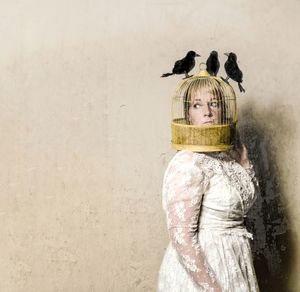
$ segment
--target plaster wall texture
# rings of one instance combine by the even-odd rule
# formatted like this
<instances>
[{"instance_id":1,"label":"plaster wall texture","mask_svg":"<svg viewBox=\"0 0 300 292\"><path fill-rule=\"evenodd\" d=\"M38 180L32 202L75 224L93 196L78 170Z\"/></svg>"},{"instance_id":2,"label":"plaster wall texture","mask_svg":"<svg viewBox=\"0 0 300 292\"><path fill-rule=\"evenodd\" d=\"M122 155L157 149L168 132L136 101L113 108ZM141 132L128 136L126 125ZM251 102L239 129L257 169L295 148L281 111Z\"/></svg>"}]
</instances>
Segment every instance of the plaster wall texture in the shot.
<instances>
[{"instance_id":1,"label":"plaster wall texture","mask_svg":"<svg viewBox=\"0 0 300 292\"><path fill-rule=\"evenodd\" d=\"M300 1L220 0L211 1L155 0L104 1L86 0L18 1L0 1L0 34L2 38L0 53L0 129L1 133L0 220L0 292L30 292L155 291L159 266L168 241L164 215L161 208L161 189L163 174L168 162L175 152L170 146L171 95L180 77L159 78L161 74L170 70L174 62L192 49L203 56L198 61L205 61L211 50L219 50L222 65L226 59L224 52L232 51L237 53L240 66L244 73L245 94L238 97L239 123L241 134L248 147L261 183L260 197L251 214L248 224L255 234L253 249L257 257L255 263L262 291L299 291L300 247L299 149L300 143L299 123L300 87L298 72L300 65L299 47L300 43Z\"/></svg>"}]
</instances>

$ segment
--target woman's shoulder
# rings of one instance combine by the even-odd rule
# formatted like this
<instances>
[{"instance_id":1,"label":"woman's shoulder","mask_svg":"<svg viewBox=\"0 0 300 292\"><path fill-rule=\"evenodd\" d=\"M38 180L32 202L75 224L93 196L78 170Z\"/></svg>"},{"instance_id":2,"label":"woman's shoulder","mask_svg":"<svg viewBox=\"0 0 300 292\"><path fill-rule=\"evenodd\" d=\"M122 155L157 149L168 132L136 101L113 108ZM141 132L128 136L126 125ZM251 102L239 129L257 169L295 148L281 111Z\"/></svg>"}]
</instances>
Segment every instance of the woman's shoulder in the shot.
<instances>
[{"instance_id":1,"label":"woman's shoulder","mask_svg":"<svg viewBox=\"0 0 300 292\"><path fill-rule=\"evenodd\" d=\"M180 150L174 155L170 162L174 162L190 163L195 164L193 163L198 163L206 159L207 157L205 154L191 151L192 150Z\"/></svg>"},{"instance_id":2,"label":"woman's shoulder","mask_svg":"<svg viewBox=\"0 0 300 292\"><path fill-rule=\"evenodd\" d=\"M191 171L197 173L200 171L210 177L211 177L215 174L222 174L222 161L227 157L226 154L214 153L203 153L195 152L188 150L181 150L176 153L170 161L166 171L167 172L181 171L186 172Z\"/></svg>"},{"instance_id":3,"label":"woman's shoulder","mask_svg":"<svg viewBox=\"0 0 300 292\"><path fill-rule=\"evenodd\" d=\"M205 162L208 157L204 154L203 153L199 153L188 150L179 150L173 157L170 161L167 168L167 172L171 170L173 171L177 169L177 170L181 169L184 171L193 170L198 171L196 170L200 170L205 167Z\"/></svg>"}]
</instances>

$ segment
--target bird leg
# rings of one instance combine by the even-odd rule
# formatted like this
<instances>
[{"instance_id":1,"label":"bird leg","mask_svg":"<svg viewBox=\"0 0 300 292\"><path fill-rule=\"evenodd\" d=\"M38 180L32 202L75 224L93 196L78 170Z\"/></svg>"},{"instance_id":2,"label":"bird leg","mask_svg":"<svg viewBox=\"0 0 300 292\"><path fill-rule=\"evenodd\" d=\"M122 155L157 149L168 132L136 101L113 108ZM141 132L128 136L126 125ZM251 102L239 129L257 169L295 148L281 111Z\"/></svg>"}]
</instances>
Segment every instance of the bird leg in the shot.
<instances>
[{"instance_id":1,"label":"bird leg","mask_svg":"<svg viewBox=\"0 0 300 292\"><path fill-rule=\"evenodd\" d=\"M239 82L238 85L240 92L245 92L245 90Z\"/></svg>"},{"instance_id":2,"label":"bird leg","mask_svg":"<svg viewBox=\"0 0 300 292\"><path fill-rule=\"evenodd\" d=\"M186 79L193 76L194 75L188 75L187 71L185 74L185 77L182 79Z\"/></svg>"},{"instance_id":3,"label":"bird leg","mask_svg":"<svg viewBox=\"0 0 300 292\"><path fill-rule=\"evenodd\" d=\"M229 84L229 80L228 82L229 77L227 75L226 79L222 77L221 78L222 80L228 84Z\"/></svg>"}]
</instances>

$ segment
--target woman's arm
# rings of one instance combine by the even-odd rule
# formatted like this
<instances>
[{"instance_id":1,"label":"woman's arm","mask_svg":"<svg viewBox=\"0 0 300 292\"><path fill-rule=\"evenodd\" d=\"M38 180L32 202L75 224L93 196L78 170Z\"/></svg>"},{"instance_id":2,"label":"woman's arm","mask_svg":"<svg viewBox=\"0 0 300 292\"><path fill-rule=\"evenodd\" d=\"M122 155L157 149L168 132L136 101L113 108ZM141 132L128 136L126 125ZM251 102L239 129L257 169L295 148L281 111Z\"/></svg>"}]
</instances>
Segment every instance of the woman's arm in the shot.
<instances>
[{"instance_id":1,"label":"woman's arm","mask_svg":"<svg viewBox=\"0 0 300 292\"><path fill-rule=\"evenodd\" d=\"M191 276L197 287L201 288L205 291L217 292L222 291L217 282L212 271L206 262L205 257L198 242L198 231L199 219L202 197L208 183L208 178L195 163L192 157L193 153L189 152L178 153L165 177L165 182L166 209L169 235L173 246L177 252L181 263L187 272Z\"/></svg>"}]
</instances>

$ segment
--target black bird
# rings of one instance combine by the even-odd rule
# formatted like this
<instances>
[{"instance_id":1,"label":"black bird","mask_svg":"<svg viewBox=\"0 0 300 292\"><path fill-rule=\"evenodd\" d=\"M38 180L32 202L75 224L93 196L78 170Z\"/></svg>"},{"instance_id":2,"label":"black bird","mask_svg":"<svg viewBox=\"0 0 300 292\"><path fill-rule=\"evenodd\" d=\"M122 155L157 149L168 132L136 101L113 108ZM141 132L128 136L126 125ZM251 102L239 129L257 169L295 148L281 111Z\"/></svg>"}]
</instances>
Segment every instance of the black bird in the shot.
<instances>
[{"instance_id":1,"label":"black bird","mask_svg":"<svg viewBox=\"0 0 300 292\"><path fill-rule=\"evenodd\" d=\"M243 74L241 70L239 68L237 64L237 57L235 53L231 52L232 53L225 53L226 56L228 56L228 58L226 62L225 63L224 67L227 75L226 79L222 78L222 79L228 83L228 79L230 78L235 81L239 83L238 84L240 92L245 92L245 90L242 86L241 84L243 80Z\"/></svg>"},{"instance_id":2,"label":"black bird","mask_svg":"<svg viewBox=\"0 0 300 292\"><path fill-rule=\"evenodd\" d=\"M218 52L216 51L212 51L206 62L207 69L206 69L210 75L216 76L218 72L220 67L220 63L218 59Z\"/></svg>"},{"instance_id":3,"label":"black bird","mask_svg":"<svg viewBox=\"0 0 300 292\"><path fill-rule=\"evenodd\" d=\"M192 77L187 74L194 68L195 64L195 57L200 57L200 55L193 51L189 51L185 57L183 59L179 60L176 61L172 70L172 73L165 73L160 77L167 77L176 74L185 74L185 78Z\"/></svg>"}]
</instances>

